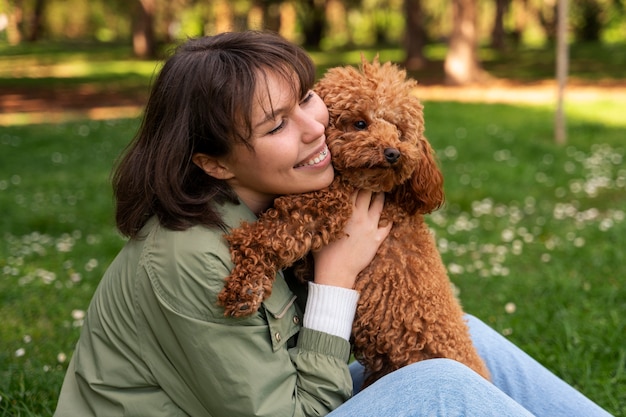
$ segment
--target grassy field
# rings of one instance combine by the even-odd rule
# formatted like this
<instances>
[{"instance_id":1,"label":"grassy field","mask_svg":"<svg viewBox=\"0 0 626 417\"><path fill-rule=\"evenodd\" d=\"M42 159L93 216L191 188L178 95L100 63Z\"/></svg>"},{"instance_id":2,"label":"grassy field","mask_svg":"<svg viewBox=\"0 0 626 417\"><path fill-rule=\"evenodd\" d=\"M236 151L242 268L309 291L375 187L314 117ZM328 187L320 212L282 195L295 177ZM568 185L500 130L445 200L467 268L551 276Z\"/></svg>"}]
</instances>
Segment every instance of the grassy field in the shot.
<instances>
[{"instance_id":1,"label":"grassy field","mask_svg":"<svg viewBox=\"0 0 626 417\"><path fill-rule=\"evenodd\" d=\"M437 152L446 180L447 206L429 217L444 259L466 310L489 324L616 416L626 416L626 250L624 246L626 194L625 131L622 103L610 100L567 104L569 144L559 147L552 142L552 109L546 105L525 106L439 102L426 102L427 134ZM82 318L101 275L124 242L114 230L109 175L112 164L139 125L135 118L105 121L84 120L50 125L0 126L0 231L0 416L51 416L67 364L80 331ZM104 86L108 76L92 76L86 69L83 77ZM0 86L12 77L0 61ZM71 78L50 75L58 83L70 83ZM37 76L20 81L40 85ZM148 69L140 82L149 79Z\"/></svg>"}]
</instances>

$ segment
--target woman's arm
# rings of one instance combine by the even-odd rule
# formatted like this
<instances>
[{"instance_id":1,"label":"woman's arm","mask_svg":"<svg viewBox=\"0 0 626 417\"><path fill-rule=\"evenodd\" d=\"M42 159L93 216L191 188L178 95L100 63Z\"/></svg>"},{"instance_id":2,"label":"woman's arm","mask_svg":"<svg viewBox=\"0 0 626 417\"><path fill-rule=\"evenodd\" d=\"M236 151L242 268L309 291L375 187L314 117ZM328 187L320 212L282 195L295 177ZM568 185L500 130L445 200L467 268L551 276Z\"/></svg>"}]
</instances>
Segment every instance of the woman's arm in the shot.
<instances>
[{"instance_id":1,"label":"woman's arm","mask_svg":"<svg viewBox=\"0 0 626 417\"><path fill-rule=\"evenodd\" d=\"M156 248L145 268L148 279L141 281L147 287L138 293L147 295L141 308L145 313L146 356L158 381L178 405L191 415L232 416L266 415L273 417L299 415L324 415L351 397L352 383L347 364L351 347L347 340L358 296L353 290L341 288L337 283L354 283L356 276L371 260L390 227L378 228L378 222L384 198L360 191L353 197L354 213L346 228L347 236L316 253L316 271L325 271L320 291L312 291L304 317L295 304L292 294L281 275L274 284L271 295L256 314L241 318L224 317L222 306L217 305L217 297L231 266L227 249L214 243L209 248L202 232L175 234L180 239L161 248ZM170 257L171 263L162 259ZM333 328L343 329L336 333Z\"/></svg>"},{"instance_id":2,"label":"woman's arm","mask_svg":"<svg viewBox=\"0 0 626 417\"><path fill-rule=\"evenodd\" d=\"M206 248L207 242L188 234L178 241L153 250L145 266L146 278L141 280L139 309L142 313L138 319L142 353L156 380L178 406L191 415L230 416L287 416L324 415L351 397L352 383L347 364L350 352L348 340L319 330L302 328L303 315L281 275L277 278L271 295L256 314L242 318L225 317L216 300L230 265L214 248ZM205 251L197 250L204 245Z\"/></svg>"}]
</instances>

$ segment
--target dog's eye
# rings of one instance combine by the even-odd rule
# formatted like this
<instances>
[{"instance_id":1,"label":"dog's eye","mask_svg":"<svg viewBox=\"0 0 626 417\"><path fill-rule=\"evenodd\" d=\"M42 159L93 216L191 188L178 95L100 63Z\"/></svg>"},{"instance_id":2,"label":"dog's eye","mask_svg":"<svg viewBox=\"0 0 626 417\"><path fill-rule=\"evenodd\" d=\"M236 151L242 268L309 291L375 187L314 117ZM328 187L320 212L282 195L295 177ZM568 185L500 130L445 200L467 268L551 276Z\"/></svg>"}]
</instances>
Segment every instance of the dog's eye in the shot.
<instances>
[{"instance_id":1,"label":"dog's eye","mask_svg":"<svg viewBox=\"0 0 626 417\"><path fill-rule=\"evenodd\" d=\"M363 130L367 129L368 125L367 124L364 120L358 120L360 121L356 121L353 125L357 130Z\"/></svg>"}]
</instances>

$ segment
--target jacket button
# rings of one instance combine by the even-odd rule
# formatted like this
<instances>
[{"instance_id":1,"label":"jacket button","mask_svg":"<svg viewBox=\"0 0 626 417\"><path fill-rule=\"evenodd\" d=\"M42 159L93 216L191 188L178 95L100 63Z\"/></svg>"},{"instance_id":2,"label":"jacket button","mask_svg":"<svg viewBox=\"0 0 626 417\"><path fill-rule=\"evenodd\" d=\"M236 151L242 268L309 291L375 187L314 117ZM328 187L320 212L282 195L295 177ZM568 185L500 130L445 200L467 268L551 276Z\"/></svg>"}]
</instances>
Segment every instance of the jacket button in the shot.
<instances>
[{"instance_id":1,"label":"jacket button","mask_svg":"<svg viewBox=\"0 0 626 417\"><path fill-rule=\"evenodd\" d=\"M299 324L300 322L300 318L298 316L294 316L293 319L293 323L295 324Z\"/></svg>"},{"instance_id":2,"label":"jacket button","mask_svg":"<svg viewBox=\"0 0 626 417\"><path fill-rule=\"evenodd\" d=\"M282 338L280 332L276 332L275 334L275 338L277 342L280 342Z\"/></svg>"}]
</instances>

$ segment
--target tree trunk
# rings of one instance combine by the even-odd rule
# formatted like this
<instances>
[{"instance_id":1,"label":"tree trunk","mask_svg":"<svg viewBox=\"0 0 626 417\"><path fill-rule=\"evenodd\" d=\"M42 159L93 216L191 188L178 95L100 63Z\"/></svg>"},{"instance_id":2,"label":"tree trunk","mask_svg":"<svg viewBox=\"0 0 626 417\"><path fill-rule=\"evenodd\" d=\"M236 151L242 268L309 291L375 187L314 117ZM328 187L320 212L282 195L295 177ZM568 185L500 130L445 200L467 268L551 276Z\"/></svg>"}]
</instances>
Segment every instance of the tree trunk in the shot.
<instances>
[{"instance_id":1,"label":"tree trunk","mask_svg":"<svg viewBox=\"0 0 626 417\"><path fill-rule=\"evenodd\" d=\"M296 41L297 37L297 29L299 22L298 22L296 6L290 2L282 2L279 6L280 24L280 28L279 33L284 37L289 40Z\"/></svg>"},{"instance_id":2,"label":"tree trunk","mask_svg":"<svg viewBox=\"0 0 626 417\"><path fill-rule=\"evenodd\" d=\"M17 45L21 43L23 38L21 29L21 25L23 17L23 12L22 1L20 0L9 3L8 0L0 1L0 5L2 5L3 10L6 10L7 18L6 30L7 34L7 40L10 45Z\"/></svg>"},{"instance_id":3,"label":"tree trunk","mask_svg":"<svg viewBox=\"0 0 626 417\"><path fill-rule=\"evenodd\" d=\"M600 35L602 30L603 24L601 16L603 12L602 7L596 0L584 0L578 2L578 7L582 20L576 28L575 28L577 40L585 42L598 42L600 39Z\"/></svg>"},{"instance_id":4,"label":"tree trunk","mask_svg":"<svg viewBox=\"0 0 626 417\"><path fill-rule=\"evenodd\" d=\"M569 60L567 34L567 28L568 0L558 0L557 25L557 63L556 68L557 86L557 102L555 118L555 141L559 144L563 144L567 141L566 126L566 120L564 112L564 95L566 86Z\"/></svg>"},{"instance_id":5,"label":"tree trunk","mask_svg":"<svg viewBox=\"0 0 626 417\"><path fill-rule=\"evenodd\" d=\"M558 7L556 1L550 0L543 7L541 6L535 11L538 19L544 31L546 38L551 42L555 41L556 33L556 23L557 19Z\"/></svg>"},{"instance_id":6,"label":"tree trunk","mask_svg":"<svg viewBox=\"0 0 626 417\"><path fill-rule=\"evenodd\" d=\"M133 27L133 51L135 55L140 58L154 58L156 55L156 45L154 31L154 17L156 5L155 0L138 0L137 5L137 11L135 15L135 21Z\"/></svg>"},{"instance_id":7,"label":"tree trunk","mask_svg":"<svg viewBox=\"0 0 626 417\"><path fill-rule=\"evenodd\" d=\"M405 41L405 46L406 56L404 65L409 70L418 70L423 68L426 64L427 60L423 52L424 45L426 44L426 33L424 29L424 12L421 4L421 0L404 0L403 5L404 11L406 18Z\"/></svg>"},{"instance_id":8,"label":"tree trunk","mask_svg":"<svg viewBox=\"0 0 626 417\"><path fill-rule=\"evenodd\" d=\"M29 20L29 25L28 42L35 42L40 39L43 33L43 27L45 4L45 0L36 0L34 6L32 14Z\"/></svg>"},{"instance_id":9,"label":"tree trunk","mask_svg":"<svg viewBox=\"0 0 626 417\"><path fill-rule=\"evenodd\" d=\"M325 25L325 18L326 0L307 0L302 2L304 9L303 15L301 18L304 36L304 47L314 48L318 48L322 39Z\"/></svg>"},{"instance_id":10,"label":"tree trunk","mask_svg":"<svg viewBox=\"0 0 626 417\"><path fill-rule=\"evenodd\" d=\"M235 19L233 10L232 5L229 1L225 0L214 1L213 11L214 9L215 32L218 33L229 31L233 31L235 26Z\"/></svg>"},{"instance_id":11,"label":"tree trunk","mask_svg":"<svg viewBox=\"0 0 626 417\"><path fill-rule=\"evenodd\" d=\"M276 1L266 0L256 0L252 3L257 7L258 7L262 10L263 22L263 28L275 32L279 32L281 24L280 3Z\"/></svg>"},{"instance_id":12,"label":"tree trunk","mask_svg":"<svg viewBox=\"0 0 626 417\"><path fill-rule=\"evenodd\" d=\"M516 47L521 43L523 34L526 30L528 21L528 0L513 0L512 11L514 18L514 26L513 41Z\"/></svg>"},{"instance_id":13,"label":"tree trunk","mask_svg":"<svg viewBox=\"0 0 626 417\"><path fill-rule=\"evenodd\" d=\"M161 26L158 32L164 37L163 40L166 43L171 43L174 41L176 33L175 32L177 16L179 11L177 7L177 2L171 1L166 1L163 5L163 17L161 21Z\"/></svg>"},{"instance_id":14,"label":"tree trunk","mask_svg":"<svg viewBox=\"0 0 626 417\"><path fill-rule=\"evenodd\" d=\"M504 19L510 0L495 0L496 7L496 11L494 17L494 22L491 34L491 46L496 49L501 50L505 49L505 40Z\"/></svg>"},{"instance_id":15,"label":"tree trunk","mask_svg":"<svg viewBox=\"0 0 626 417\"><path fill-rule=\"evenodd\" d=\"M482 81L484 78L484 73L479 63L477 50L478 46L477 21L477 0L452 0L453 14L453 27L444 64L446 83L452 85L465 85Z\"/></svg>"}]
</instances>

